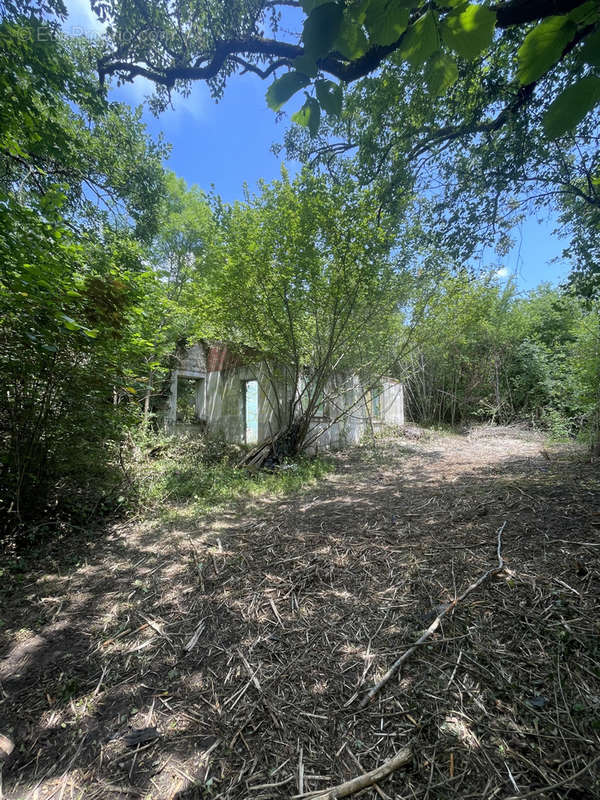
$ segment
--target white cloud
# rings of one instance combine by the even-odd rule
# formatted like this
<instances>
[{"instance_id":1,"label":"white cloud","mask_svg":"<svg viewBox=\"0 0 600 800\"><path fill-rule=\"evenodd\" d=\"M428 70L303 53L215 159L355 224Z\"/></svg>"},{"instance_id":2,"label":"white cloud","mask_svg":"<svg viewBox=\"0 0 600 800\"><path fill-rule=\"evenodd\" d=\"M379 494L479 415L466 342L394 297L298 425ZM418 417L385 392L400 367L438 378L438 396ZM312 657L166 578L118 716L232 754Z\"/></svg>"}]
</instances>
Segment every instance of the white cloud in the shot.
<instances>
[{"instance_id":1,"label":"white cloud","mask_svg":"<svg viewBox=\"0 0 600 800\"><path fill-rule=\"evenodd\" d=\"M64 32L68 35L79 36L84 35L90 37L96 36L102 34L105 28L105 23L100 22L98 18L91 8L91 4L90 0L66 0L65 4L68 12L68 16L62 27Z\"/></svg>"},{"instance_id":2,"label":"white cloud","mask_svg":"<svg viewBox=\"0 0 600 800\"><path fill-rule=\"evenodd\" d=\"M495 272L496 276L502 278L507 277L509 273L509 271L507 267L502 267Z\"/></svg>"},{"instance_id":3,"label":"white cloud","mask_svg":"<svg viewBox=\"0 0 600 800\"><path fill-rule=\"evenodd\" d=\"M183 97L179 96L175 97L173 102L174 110L168 113L175 119L185 118L187 116L191 116L193 120L197 122L203 120L206 116L207 110L214 102L210 96L210 92L207 85L203 82L197 82L192 85L190 93L188 97Z\"/></svg>"},{"instance_id":4,"label":"white cloud","mask_svg":"<svg viewBox=\"0 0 600 800\"><path fill-rule=\"evenodd\" d=\"M118 87L115 81L110 90L110 100L123 102L133 106L143 104L148 97L154 92L154 83L147 79L142 77L136 77L132 83L125 83Z\"/></svg>"},{"instance_id":5,"label":"white cloud","mask_svg":"<svg viewBox=\"0 0 600 800\"><path fill-rule=\"evenodd\" d=\"M196 83L192 86L190 95L186 98L176 94L173 95L173 109L168 109L161 115L165 129L178 127L191 121L198 122L206 119L207 111L212 102L208 88L204 83ZM107 23L101 23L91 7L91 0L65 0L68 16L61 29L68 35L79 36L84 35L91 38L103 35ZM143 104L154 92L155 87L152 81L142 77L136 77L133 82L118 87L114 80L110 90L110 99L136 106Z\"/></svg>"},{"instance_id":6,"label":"white cloud","mask_svg":"<svg viewBox=\"0 0 600 800\"><path fill-rule=\"evenodd\" d=\"M206 120L208 110L212 102L208 88L204 83L197 83L192 86L189 96L184 97L175 93L173 95L173 105L160 114L163 130L167 132L176 130L191 122L198 123ZM113 84L109 95L111 100L122 102L135 106L142 104L153 94L155 87L154 82L142 77L136 77L132 83L126 83L119 87Z\"/></svg>"}]
</instances>

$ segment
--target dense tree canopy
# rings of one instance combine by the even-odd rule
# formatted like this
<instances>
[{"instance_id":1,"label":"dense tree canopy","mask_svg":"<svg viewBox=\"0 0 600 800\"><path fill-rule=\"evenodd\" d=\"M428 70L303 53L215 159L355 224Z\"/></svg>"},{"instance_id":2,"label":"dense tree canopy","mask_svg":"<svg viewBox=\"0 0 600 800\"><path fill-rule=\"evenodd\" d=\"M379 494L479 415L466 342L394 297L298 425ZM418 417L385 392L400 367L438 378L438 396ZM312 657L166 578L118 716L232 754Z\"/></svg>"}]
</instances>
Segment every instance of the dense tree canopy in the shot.
<instances>
[{"instance_id":1,"label":"dense tree canopy","mask_svg":"<svg viewBox=\"0 0 600 800\"><path fill-rule=\"evenodd\" d=\"M317 96L306 99L305 116L317 129L320 110L336 114L340 105L339 89L325 75L348 83L375 72L389 60L425 69L425 79L433 96L457 80L460 61L484 60L499 46L508 47L516 57L502 76L511 86L505 103L494 106L493 117L475 123L481 131L500 127L514 112L531 101L539 87L566 63L571 74L564 91L558 95L544 122L551 136L570 128L600 101L600 79L589 69L597 66L599 9L594 0L510 0L498 3L470 3L460 0L433 3L420 0L357 0L346 2L246 0L232 5L180 0L171 5L154 1L95 0L93 6L102 18L109 20L109 51L100 57L100 75L115 74L126 80L142 75L164 89L184 88L189 81L206 80L218 97L229 76L237 72L252 72L266 78L282 67L289 70L272 84L267 95L270 106L277 110L296 92L313 83ZM303 25L301 37L295 40L281 24L281 10L287 6L299 8ZM452 131L473 127L471 120L459 120Z\"/></svg>"},{"instance_id":2,"label":"dense tree canopy","mask_svg":"<svg viewBox=\"0 0 600 800\"><path fill-rule=\"evenodd\" d=\"M463 261L483 244L494 244L502 251L508 247L510 230L524 214L553 212L572 242L570 255L579 288L589 295L597 291L597 234L600 210L598 128L600 28L600 8L594 0L513 0L491 3L362 0L355 2L257 2L218 5L180 0L173 5L118 1L94 5L108 23L108 50L99 57L100 73L129 81L140 75L156 82L158 107L166 102L172 90L186 91L191 80L206 80L217 97L221 95L231 74L249 72L274 80L267 89L267 103L277 111L297 92L305 91L304 106L291 117L296 124L286 140L289 154L340 172L335 157L353 155L354 163L343 168L363 185L376 186L381 206L407 209L407 193L414 193L420 204L426 199L435 223L429 237Z\"/></svg>"},{"instance_id":3,"label":"dense tree canopy","mask_svg":"<svg viewBox=\"0 0 600 800\"><path fill-rule=\"evenodd\" d=\"M24 17L9 7L0 24L1 97L0 116L0 437L0 509L3 525L20 525L42 513L50 514L63 499L81 514L90 505L101 503L111 445L119 442L128 408L127 359L139 357L129 337L140 310L138 303L144 292L144 247L156 230L164 177L161 158L166 148L147 139L139 114L122 105L108 103L93 74L94 52L85 40L64 41L55 29L52 36L39 36L42 22L34 13Z\"/></svg>"},{"instance_id":4,"label":"dense tree canopy","mask_svg":"<svg viewBox=\"0 0 600 800\"><path fill-rule=\"evenodd\" d=\"M573 244L568 260L584 275L596 272L598 261L594 243L600 215L600 155L597 131L599 111L592 111L573 131L551 141L544 133L543 118L553 95L540 95L536 104L520 115L511 116L502 127L483 132L476 130L477 120L484 118L493 91L498 106L507 102L509 89L501 77L511 53L499 46L483 71L479 65L465 62L460 68L460 79L435 98L414 71L391 63L385 66L377 77L359 80L348 92L340 119L329 117L315 138L298 126L292 126L285 139L288 154L337 174L352 175L359 185L375 186L381 207L407 209L407 194L412 195L412 206L421 217L425 204L430 212L429 241L442 245L463 262L485 245L495 245L502 255L510 244L510 233L516 222L533 213L541 217L550 211ZM471 120L474 130L457 138L448 134L460 118Z\"/></svg>"}]
</instances>

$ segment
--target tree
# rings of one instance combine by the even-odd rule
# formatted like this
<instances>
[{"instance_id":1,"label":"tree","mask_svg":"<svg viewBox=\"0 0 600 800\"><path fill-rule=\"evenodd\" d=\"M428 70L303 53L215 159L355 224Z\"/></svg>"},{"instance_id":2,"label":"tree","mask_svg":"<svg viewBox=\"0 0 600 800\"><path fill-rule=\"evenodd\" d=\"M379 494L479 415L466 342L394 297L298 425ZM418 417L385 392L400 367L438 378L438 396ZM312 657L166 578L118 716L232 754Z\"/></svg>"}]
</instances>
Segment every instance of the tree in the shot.
<instances>
[{"instance_id":1,"label":"tree","mask_svg":"<svg viewBox=\"0 0 600 800\"><path fill-rule=\"evenodd\" d=\"M291 455L308 445L310 422L322 402L333 404L344 393L353 388L344 376L359 375L362 388L355 401L386 371L392 368L403 351L404 337L401 324L401 309L409 301L414 281L407 258L389 256L395 233L377 214L368 194L350 194L347 189L305 172L291 182L284 172L281 180L262 185L260 193L223 210L221 250L208 284L199 288L198 313L205 320L213 337L232 343L267 371L263 379L273 400L276 420L286 433L286 448Z\"/></svg>"},{"instance_id":2,"label":"tree","mask_svg":"<svg viewBox=\"0 0 600 800\"><path fill-rule=\"evenodd\" d=\"M431 217L430 238L463 263L483 246L495 245L502 254L508 249L513 226L527 214L545 215L549 210L558 216L560 229L579 243L580 269L589 270L594 250L594 232L600 222L600 184L596 177L600 168L597 129L600 112L592 111L572 132L550 142L544 131L543 119L553 95L538 95L536 106L506 120L500 128L479 132L475 126L486 114L492 92L498 107L508 102L509 90L503 79L511 53L499 45L482 70L480 64L462 63L458 80L443 93L432 96L425 80L419 80L419 72L391 63L385 66L377 78L365 78L348 91L341 119L328 118L315 138L294 125L285 136L287 154L333 173L353 176L360 185L370 185L376 192L379 204L389 209L405 201L407 191L411 192L417 207L426 203ZM456 119L471 119L476 130L454 138L449 135Z\"/></svg>"},{"instance_id":3,"label":"tree","mask_svg":"<svg viewBox=\"0 0 600 800\"><path fill-rule=\"evenodd\" d=\"M141 75L157 83L163 100L173 88L185 90L192 80L206 80L217 97L223 90L228 77L237 72L251 72L265 79L281 67L289 70L272 84L266 96L276 111L296 92L313 84L316 97L309 96L303 110L305 119L316 131L320 110L335 114L340 108L339 89L325 75L347 83L377 72L389 60L425 68L432 92L443 90L458 77L457 59L484 61L498 44L507 44L518 59L516 74L506 73L511 80L510 96L502 108L490 103L494 118L479 121L457 120L450 135L500 128L517 110L533 101L538 86L556 78L556 70L572 62L571 53L591 67L583 75L572 69L570 79L545 118L549 134L560 133L575 124L600 100L600 79L591 71L597 66L599 9L594 0L508 0L494 4L449 0L440 3L421 0L362 0L321 2L317 0L252 0L215 7L213 3L179 0L169 8L155 1L93 0L92 4L102 19L108 20L109 50L99 59L100 76L117 75L126 81ZM302 11L303 24L301 41L289 41L280 25L282 8L290 5ZM263 34L270 26L273 37Z\"/></svg>"},{"instance_id":4,"label":"tree","mask_svg":"<svg viewBox=\"0 0 600 800\"><path fill-rule=\"evenodd\" d=\"M581 288L600 270L595 244L600 216L600 162L597 133L600 95L600 7L592 0L507 0L503 2L392 0L246 2L214 9L212 4L179 0L170 15L156 3L116 1L95 6L109 21L109 50L99 58L100 73L131 81L140 74L157 83L157 106L166 103L173 89L186 91L191 80L206 80L217 98L225 89L229 76L249 71L267 79L279 69L287 70L267 90L267 101L277 111L298 91L306 92L305 104L292 118L296 124L285 140L289 155L336 170L341 156L356 155L347 172L362 185L376 185L379 203L390 209L410 193L435 205L436 224L430 232L432 240L463 262L482 244L493 244L506 251L514 224L527 213L558 213L561 227L571 236ZM289 33L288 14L302 23L302 34L296 41Z\"/></svg>"},{"instance_id":5,"label":"tree","mask_svg":"<svg viewBox=\"0 0 600 800\"><path fill-rule=\"evenodd\" d=\"M176 348L184 340L203 335L203 321L193 314L195 287L204 280L212 265L220 234L216 213L209 197L197 186L187 187L185 181L169 171L165 176L165 186L159 209L157 229L146 254L152 267L152 280L148 280L142 305L144 313L139 317L135 333L136 343L143 349L136 369L131 376L131 383L138 388L138 396L143 397L145 421L149 421L155 396L163 397L161 383L167 374Z\"/></svg>"},{"instance_id":6,"label":"tree","mask_svg":"<svg viewBox=\"0 0 600 800\"><path fill-rule=\"evenodd\" d=\"M161 158L166 150L148 139L138 113L106 101L92 73L93 52L85 41L66 42L58 35L39 35L48 29L37 14L22 15L23 7L7 6L0 27L0 76L0 381L0 522L3 532L25 532L27 524L44 517L46 526L93 510L104 502L103 495L118 483L109 466L134 406L125 399L131 394L126 379L128 357L133 354L128 334L139 311L137 304L145 286L144 244L155 230L163 182Z\"/></svg>"},{"instance_id":7,"label":"tree","mask_svg":"<svg viewBox=\"0 0 600 800\"><path fill-rule=\"evenodd\" d=\"M475 419L505 423L525 419L561 435L579 433L597 424L598 310L588 309L571 293L543 284L523 297L519 297L512 282L502 285L494 274L476 277L464 271L441 280L415 332L416 345L407 358L406 390L410 414L419 422L459 424Z\"/></svg>"},{"instance_id":8,"label":"tree","mask_svg":"<svg viewBox=\"0 0 600 800\"><path fill-rule=\"evenodd\" d=\"M195 274L207 269L211 245L217 234L215 217L208 197L198 186L194 185L188 188L183 178L178 178L173 172L167 172L165 178L165 191L162 200L158 230L153 242L151 258L155 269L166 286L167 296L175 302L180 299L185 288Z\"/></svg>"}]
</instances>

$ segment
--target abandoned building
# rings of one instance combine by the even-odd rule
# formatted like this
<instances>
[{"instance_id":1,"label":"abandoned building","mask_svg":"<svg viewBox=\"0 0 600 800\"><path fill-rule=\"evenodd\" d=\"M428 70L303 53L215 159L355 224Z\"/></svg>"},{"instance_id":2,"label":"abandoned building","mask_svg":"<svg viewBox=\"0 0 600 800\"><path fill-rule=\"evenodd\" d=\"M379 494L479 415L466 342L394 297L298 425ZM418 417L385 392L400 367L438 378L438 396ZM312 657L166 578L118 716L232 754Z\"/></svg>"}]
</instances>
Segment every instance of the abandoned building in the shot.
<instances>
[{"instance_id":1,"label":"abandoned building","mask_svg":"<svg viewBox=\"0 0 600 800\"><path fill-rule=\"evenodd\" d=\"M165 429L170 432L192 435L206 433L233 443L257 444L276 434L288 421L284 418L290 393L299 391L282 376L275 378L273 365L264 360L246 359L224 344L198 342L178 354L170 375L169 388L163 412ZM399 426L404 424L404 401L402 384L393 378L382 378L374 390L364 393L357 376L339 373L335 377L331 389L325 392L312 422L310 439L315 440L315 449L338 448L357 443L366 431L376 432L384 426Z\"/></svg>"}]
</instances>

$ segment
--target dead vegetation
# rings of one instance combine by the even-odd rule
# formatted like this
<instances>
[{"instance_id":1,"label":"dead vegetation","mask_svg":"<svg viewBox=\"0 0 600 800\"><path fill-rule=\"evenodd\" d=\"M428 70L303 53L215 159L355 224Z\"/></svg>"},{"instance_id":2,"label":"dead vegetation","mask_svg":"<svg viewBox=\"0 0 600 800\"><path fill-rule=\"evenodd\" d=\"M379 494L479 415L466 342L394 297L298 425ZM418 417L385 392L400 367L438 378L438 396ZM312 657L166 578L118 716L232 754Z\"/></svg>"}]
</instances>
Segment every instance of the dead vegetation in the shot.
<instances>
[{"instance_id":1,"label":"dead vegetation","mask_svg":"<svg viewBox=\"0 0 600 800\"><path fill-rule=\"evenodd\" d=\"M4 796L10 800L147 797L156 800L340 797L339 788L396 758L397 769L353 786L365 797L443 799L532 797L592 800L600 793L600 655L598 605L600 581L600 503L597 468L574 449L546 449L534 435L521 430L480 429L463 436L427 435L390 439L339 458L339 470L315 488L287 499L265 498L204 518L173 514L169 519L130 523L107 539L89 535L74 553L56 551L43 572L27 574L3 596L0 674L0 731L15 745L3 768ZM437 619L439 623L365 708L366 694ZM465 596L465 590L489 571L488 578ZM502 526L501 570L498 531Z\"/></svg>"}]
</instances>

